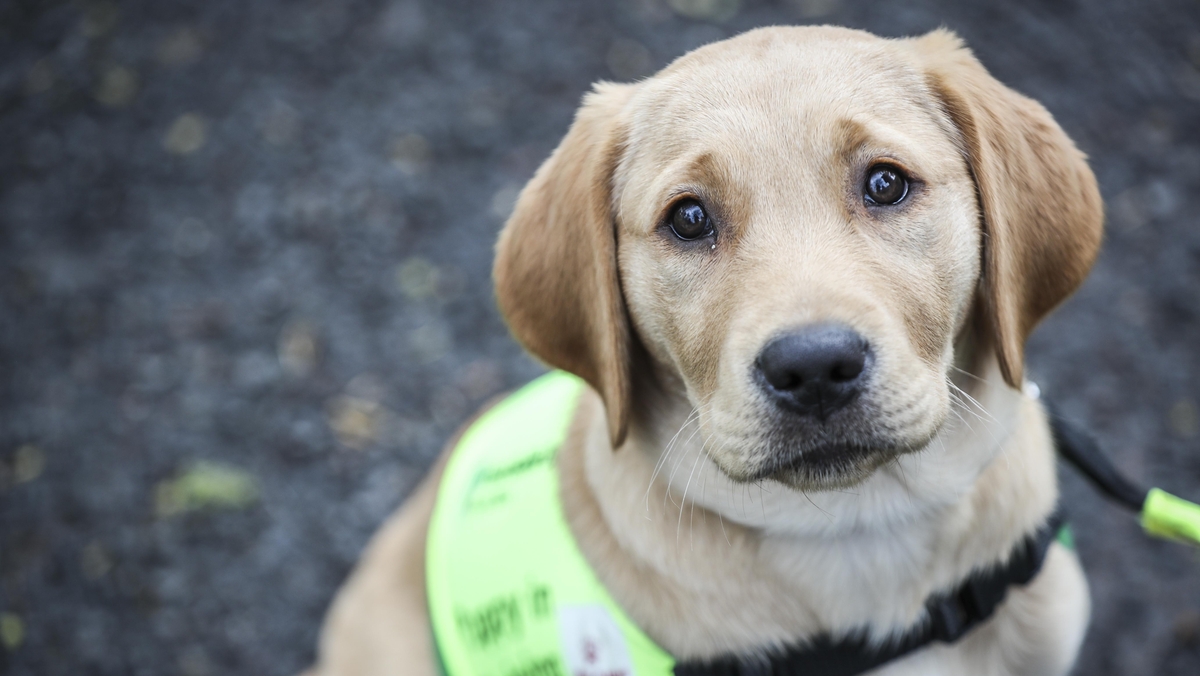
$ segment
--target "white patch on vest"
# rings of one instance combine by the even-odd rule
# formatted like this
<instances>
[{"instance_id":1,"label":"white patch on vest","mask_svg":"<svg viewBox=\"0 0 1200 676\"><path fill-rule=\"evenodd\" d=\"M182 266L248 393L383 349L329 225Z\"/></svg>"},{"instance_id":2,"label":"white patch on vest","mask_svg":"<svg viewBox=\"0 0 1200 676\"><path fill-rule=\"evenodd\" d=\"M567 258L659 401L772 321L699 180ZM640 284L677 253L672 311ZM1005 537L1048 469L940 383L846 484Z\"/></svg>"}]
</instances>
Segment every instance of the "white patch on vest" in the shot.
<instances>
[{"instance_id":1,"label":"white patch on vest","mask_svg":"<svg viewBox=\"0 0 1200 676\"><path fill-rule=\"evenodd\" d=\"M634 676L633 666L623 634L616 623L604 607L599 605L559 606L557 614L562 652L570 676Z\"/></svg>"}]
</instances>

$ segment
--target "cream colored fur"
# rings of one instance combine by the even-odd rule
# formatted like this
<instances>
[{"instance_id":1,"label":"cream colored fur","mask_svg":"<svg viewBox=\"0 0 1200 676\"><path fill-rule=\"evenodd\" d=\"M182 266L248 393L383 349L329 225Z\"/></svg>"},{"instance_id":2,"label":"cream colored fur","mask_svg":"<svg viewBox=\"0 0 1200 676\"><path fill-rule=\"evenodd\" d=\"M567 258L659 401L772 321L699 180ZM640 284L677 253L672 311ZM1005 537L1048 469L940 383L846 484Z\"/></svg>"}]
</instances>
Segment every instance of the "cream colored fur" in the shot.
<instances>
[{"instance_id":1,"label":"cream colored fur","mask_svg":"<svg viewBox=\"0 0 1200 676\"><path fill-rule=\"evenodd\" d=\"M1054 455L1043 411L1020 391L1024 339L1040 319L1082 281L1098 247L1101 213L1094 181L1082 157L1043 108L994 81L952 35L940 31L915 40L887 40L834 27L758 30L688 54L651 79L634 85L603 85L587 98L568 137L526 188L500 242L496 274L500 304L516 336L543 361L578 374L594 386L582 399L559 459L564 508L581 549L613 596L651 637L679 658L758 650L820 633L866 628L880 640L919 621L925 599L999 559L1046 518L1057 500ZM848 324L867 337L876 353L876 377L867 396L882 450L851 469L807 475L758 475L776 454L789 451L748 372L764 342L784 329L828 320ZM378 533L328 614L314 673L338 676L434 673L424 593L424 539L442 465ZM953 646L935 645L880 668L878 674L1064 674L1082 641L1089 610L1086 584L1074 554L1054 544L1040 575L1026 588L1014 588L993 618ZM866 210L856 190L865 169L881 159L901 165L920 180L904 209ZM687 250L663 233L663 214L681 193L702 198L720 218L717 239Z\"/></svg>"}]
</instances>

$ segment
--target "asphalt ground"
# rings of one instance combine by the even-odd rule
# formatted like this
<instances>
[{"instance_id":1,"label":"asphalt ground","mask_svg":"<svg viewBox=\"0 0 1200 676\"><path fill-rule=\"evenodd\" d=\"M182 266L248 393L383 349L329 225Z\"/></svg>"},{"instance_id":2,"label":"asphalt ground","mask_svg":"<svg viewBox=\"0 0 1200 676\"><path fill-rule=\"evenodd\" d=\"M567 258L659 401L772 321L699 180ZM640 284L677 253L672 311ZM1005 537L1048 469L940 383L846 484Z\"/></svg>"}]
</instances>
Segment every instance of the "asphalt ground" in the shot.
<instances>
[{"instance_id":1,"label":"asphalt ground","mask_svg":"<svg viewBox=\"0 0 1200 676\"><path fill-rule=\"evenodd\" d=\"M1090 157L1108 203L1106 245L1090 281L1032 338L1031 373L1071 417L1092 426L1124 471L1183 495L1200 496L1200 226L1200 6L1194 1L939 2L650 0L612 2L314 1L41 2L5 0L0 9L0 672L7 674L290 674L311 662L322 613L371 533L414 485L456 425L484 400L541 372L510 340L493 305L489 274L493 241L518 189L564 133L580 97L594 80L643 77L693 47L765 24L829 22L900 37L946 25L960 33L999 79L1043 102ZM1093 619L1077 674L1200 674L1200 564L1194 549L1144 538L1135 522L1064 469L1065 496L1094 597Z\"/></svg>"}]
</instances>

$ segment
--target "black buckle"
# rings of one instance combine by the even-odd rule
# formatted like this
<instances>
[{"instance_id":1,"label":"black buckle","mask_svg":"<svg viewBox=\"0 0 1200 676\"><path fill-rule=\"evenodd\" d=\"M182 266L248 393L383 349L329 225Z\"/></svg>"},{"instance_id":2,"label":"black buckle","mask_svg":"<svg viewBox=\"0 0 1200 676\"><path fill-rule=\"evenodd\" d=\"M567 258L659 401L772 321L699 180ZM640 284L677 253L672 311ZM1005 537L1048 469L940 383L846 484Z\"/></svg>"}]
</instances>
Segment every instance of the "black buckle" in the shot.
<instances>
[{"instance_id":1,"label":"black buckle","mask_svg":"<svg viewBox=\"0 0 1200 676\"><path fill-rule=\"evenodd\" d=\"M983 583L976 576L972 576L952 594L941 598L926 607L930 617L933 638L944 643L953 643L977 626L993 609L985 609L984 589L979 588Z\"/></svg>"},{"instance_id":2,"label":"black buckle","mask_svg":"<svg viewBox=\"0 0 1200 676\"><path fill-rule=\"evenodd\" d=\"M970 628L971 620L965 609L959 600L954 596L942 598L937 602L929 605L928 610L930 616L933 639L946 643L953 643L963 636Z\"/></svg>"}]
</instances>

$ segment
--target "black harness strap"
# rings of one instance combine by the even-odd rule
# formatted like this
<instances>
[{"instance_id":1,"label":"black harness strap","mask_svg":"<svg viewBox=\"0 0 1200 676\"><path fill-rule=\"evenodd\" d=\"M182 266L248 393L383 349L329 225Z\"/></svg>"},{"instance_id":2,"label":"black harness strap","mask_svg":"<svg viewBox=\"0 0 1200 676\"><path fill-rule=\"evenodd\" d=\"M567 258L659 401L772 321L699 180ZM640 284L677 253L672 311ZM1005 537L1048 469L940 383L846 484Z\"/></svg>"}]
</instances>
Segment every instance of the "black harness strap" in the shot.
<instances>
[{"instance_id":1,"label":"black harness strap","mask_svg":"<svg viewBox=\"0 0 1200 676\"><path fill-rule=\"evenodd\" d=\"M975 572L960 585L948 593L936 595L926 602L926 619L903 635L881 646L872 645L863 632L836 639L824 634L802 644L788 646L757 656L730 654L708 661L685 661L676 663L675 676L854 676L878 667L934 642L953 643L990 617L1005 598L1010 586L1027 584L1038 574L1050 545L1065 524L1061 510L1057 510L1042 527L1017 544L1007 562L989 569ZM1067 421L1051 403L1043 399L1057 452L1081 472L1103 493L1136 513L1141 513L1149 490L1123 475L1100 450L1098 443L1086 430Z\"/></svg>"},{"instance_id":2,"label":"black harness strap","mask_svg":"<svg viewBox=\"0 0 1200 676\"><path fill-rule=\"evenodd\" d=\"M990 617L1005 598L1010 586L1028 584L1040 570L1050 545L1064 524L1062 510L1056 510L1043 526L1020 541L1004 564L975 572L957 587L947 593L932 596L925 604L927 618L898 638L881 646L872 645L862 633L836 639L826 635L820 636L811 641L753 657L730 654L708 661L679 661L674 668L674 676L855 676L935 642L953 643Z\"/></svg>"}]
</instances>

